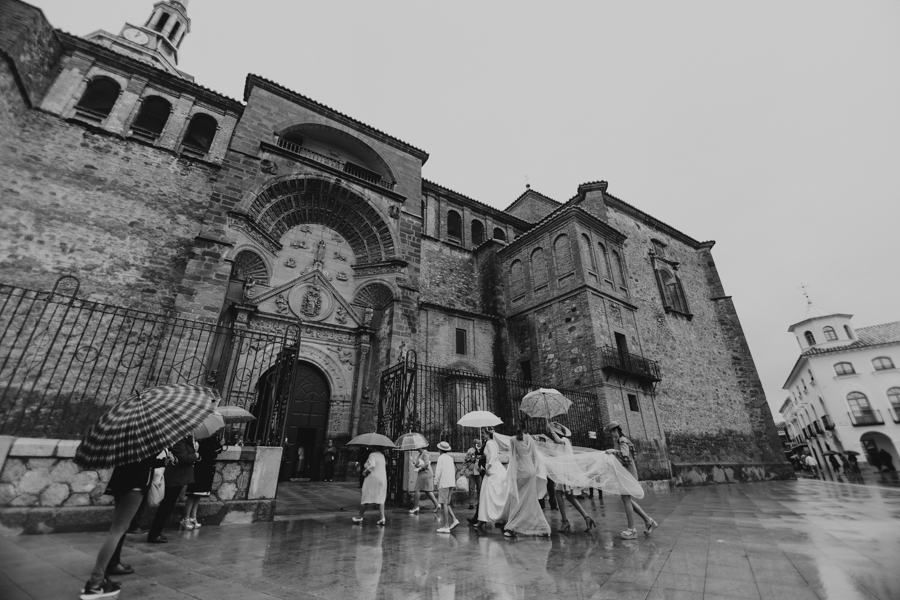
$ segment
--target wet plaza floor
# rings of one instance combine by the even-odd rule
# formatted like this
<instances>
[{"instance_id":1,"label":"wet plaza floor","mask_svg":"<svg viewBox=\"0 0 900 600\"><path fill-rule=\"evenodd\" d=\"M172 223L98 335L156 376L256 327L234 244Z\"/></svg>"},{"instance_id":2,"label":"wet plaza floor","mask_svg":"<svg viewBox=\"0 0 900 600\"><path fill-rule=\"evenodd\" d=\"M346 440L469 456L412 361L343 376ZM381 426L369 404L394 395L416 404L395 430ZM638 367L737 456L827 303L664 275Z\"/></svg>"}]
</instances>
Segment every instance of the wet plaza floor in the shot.
<instances>
[{"instance_id":1,"label":"wet plaza floor","mask_svg":"<svg viewBox=\"0 0 900 600\"><path fill-rule=\"evenodd\" d=\"M483 536L462 524L450 535L435 533L439 523L426 509L416 518L399 509L388 509L387 527L378 527L371 511L362 526L350 523L352 505L343 511L334 503L351 499L356 490L347 484L309 484L310 506L303 507L296 490L284 500L296 508L272 523L207 527L191 532L170 532L170 544L150 545L129 537L122 560L133 565L137 574L119 578L125 585L119 598L229 600L287 599L434 600L491 599L720 599L731 598L853 600L864 599L896 600L900 597L900 491L800 479L796 481L710 486L647 495L641 504L661 525L652 537L629 541L617 538L626 521L618 496L583 500L599 527L585 534L583 523L573 520L573 533L557 534L558 512L545 510L554 532L550 538L505 539L496 529ZM102 535L97 532L0 538L0 598L6 600L76 598L93 564ZM473 511L458 510L461 520Z\"/></svg>"}]
</instances>

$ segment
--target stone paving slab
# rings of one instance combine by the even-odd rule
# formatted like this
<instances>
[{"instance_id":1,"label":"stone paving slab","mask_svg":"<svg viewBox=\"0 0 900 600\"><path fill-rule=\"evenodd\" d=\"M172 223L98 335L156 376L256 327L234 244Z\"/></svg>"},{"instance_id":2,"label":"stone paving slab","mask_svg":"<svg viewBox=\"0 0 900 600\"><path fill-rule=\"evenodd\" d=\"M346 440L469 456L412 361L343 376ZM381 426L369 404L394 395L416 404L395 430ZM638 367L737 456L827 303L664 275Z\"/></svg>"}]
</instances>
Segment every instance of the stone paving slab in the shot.
<instances>
[{"instance_id":1,"label":"stone paving slab","mask_svg":"<svg viewBox=\"0 0 900 600\"><path fill-rule=\"evenodd\" d=\"M362 526L350 524L350 500L359 496L353 485L316 484L306 505L298 491L293 499L298 505L288 519L277 522L202 528L191 532L170 532L170 544L150 545L137 538L127 541L122 559L135 567L136 575L119 578L125 586L119 598L229 600L295 599L300 600L454 600L526 599L704 600L725 599L896 600L900 595L900 491L805 480L701 487L649 495L640 504L662 525L652 537L627 542L617 537L625 522L621 501L614 495L582 501L600 527L585 534L583 524L573 520L574 532L543 538L504 539L496 529L485 535L461 526L448 536L433 531L441 524L430 512L411 517L400 509L389 510L387 527L378 527L371 512ZM75 598L87 577L102 537L100 532L0 538L0 597L4 600L43 600ZM558 512L545 511L554 530L559 524ZM471 511L459 510L459 517L468 517Z\"/></svg>"}]
</instances>

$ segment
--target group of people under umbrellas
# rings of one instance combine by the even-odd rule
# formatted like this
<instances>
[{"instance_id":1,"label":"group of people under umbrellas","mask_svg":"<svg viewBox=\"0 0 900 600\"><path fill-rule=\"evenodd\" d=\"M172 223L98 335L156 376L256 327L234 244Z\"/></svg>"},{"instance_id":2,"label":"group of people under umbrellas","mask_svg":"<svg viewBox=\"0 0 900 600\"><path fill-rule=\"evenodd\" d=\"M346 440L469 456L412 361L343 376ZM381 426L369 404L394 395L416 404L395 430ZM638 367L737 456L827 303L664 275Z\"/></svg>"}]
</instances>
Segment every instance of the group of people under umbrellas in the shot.
<instances>
[{"instance_id":1,"label":"group of people under umbrellas","mask_svg":"<svg viewBox=\"0 0 900 600\"><path fill-rule=\"evenodd\" d=\"M125 536L149 502L159 505L147 538L150 543L163 543L167 541L162 531L184 487L188 486L181 528L198 529L197 511L201 497L209 496L214 476L216 456L222 449L215 432L225 425L225 416L216 410L219 393L207 387L184 384L172 384L154 387L111 407L90 430L76 451L75 461L85 469L114 469L105 491L115 499L112 525L99 551L95 565L80 597L84 600L117 596L122 584L109 579L109 575L127 575L134 572L130 566L121 563L120 556ZM247 415L238 415L236 420L246 420Z\"/></svg>"},{"instance_id":2,"label":"group of people under umbrellas","mask_svg":"<svg viewBox=\"0 0 900 600\"><path fill-rule=\"evenodd\" d=\"M484 469L476 514L469 522L482 531L490 522L499 526L507 538L522 535L546 536L550 534L550 527L541 509L540 499L544 496L548 479L554 483L563 531L571 530L564 499L584 518L588 531L597 525L576 499L582 490L596 489L621 496L625 509L628 528L621 533L622 539L635 539L634 513L645 522L644 534L649 536L658 525L633 499L643 497L643 491L637 480L634 444L624 436L620 423L610 422L604 429L612 435L615 448L605 451L573 447L569 439L572 431L550 418L567 412L571 402L556 390L540 389L525 395L519 408L523 414L546 419L546 436L532 436L527 430L527 420L520 420L515 436L505 436L493 428L503 422L489 411L472 411L459 420L459 426L480 427L483 440ZM350 444L367 444L372 450L363 468L364 480L359 515L352 520L361 524L367 505L377 505L381 514L377 525L385 526L384 504L386 491L385 457L377 448L384 447L421 451L415 462L417 477L414 489L416 500L410 514L419 514L419 492L425 492L434 505L435 514L441 506L444 511L444 524L436 531L447 534L459 523L449 506L450 494L455 477L451 459L446 455L451 449L446 440L437 445L441 453L436 471L432 474L426 441L419 433L401 435L397 445L384 436L369 433L351 440ZM508 464L504 466L500 453L508 453ZM449 467L441 464L449 459ZM439 498L433 495L437 487Z\"/></svg>"}]
</instances>

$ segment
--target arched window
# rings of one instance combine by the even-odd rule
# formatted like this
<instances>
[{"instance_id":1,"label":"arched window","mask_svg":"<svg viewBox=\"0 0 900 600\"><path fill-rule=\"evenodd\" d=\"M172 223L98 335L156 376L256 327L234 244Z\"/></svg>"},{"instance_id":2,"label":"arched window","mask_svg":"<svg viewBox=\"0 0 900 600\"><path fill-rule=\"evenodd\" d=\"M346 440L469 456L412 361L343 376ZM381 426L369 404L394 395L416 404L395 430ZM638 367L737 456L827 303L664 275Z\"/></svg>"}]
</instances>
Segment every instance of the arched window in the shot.
<instances>
[{"instance_id":1,"label":"arched window","mask_svg":"<svg viewBox=\"0 0 900 600\"><path fill-rule=\"evenodd\" d=\"M493 239L497 240L506 241L507 237L503 229L496 227L493 231Z\"/></svg>"},{"instance_id":2,"label":"arched window","mask_svg":"<svg viewBox=\"0 0 900 600\"><path fill-rule=\"evenodd\" d=\"M886 370L889 369L893 369L894 365L891 358L887 357L878 357L872 360L873 366L876 371Z\"/></svg>"},{"instance_id":3,"label":"arched window","mask_svg":"<svg viewBox=\"0 0 900 600\"><path fill-rule=\"evenodd\" d=\"M834 370L838 376L842 375L846 375L855 374L855 370L853 366L850 362L839 362L834 365Z\"/></svg>"},{"instance_id":4,"label":"arched window","mask_svg":"<svg viewBox=\"0 0 900 600\"><path fill-rule=\"evenodd\" d=\"M554 242L554 252L557 269L557 278L574 271L574 264L571 247L568 236L565 233L556 238Z\"/></svg>"},{"instance_id":5,"label":"arched window","mask_svg":"<svg viewBox=\"0 0 900 600\"><path fill-rule=\"evenodd\" d=\"M825 326L823 329L823 334L826 341L834 341L839 340L837 336L834 329L830 326Z\"/></svg>"},{"instance_id":6,"label":"arched window","mask_svg":"<svg viewBox=\"0 0 900 600\"><path fill-rule=\"evenodd\" d=\"M269 280L268 271L265 262L257 253L250 250L243 250L236 255L232 266L231 275L231 279L241 280L245 282L252 279L256 283L267 285Z\"/></svg>"},{"instance_id":7,"label":"arched window","mask_svg":"<svg viewBox=\"0 0 900 600\"><path fill-rule=\"evenodd\" d=\"M851 331L848 325L844 324L843 327L848 339L853 339L853 336Z\"/></svg>"},{"instance_id":8,"label":"arched window","mask_svg":"<svg viewBox=\"0 0 900 600\"><path fill-rule=\"evenodd\" d=\"M816 343L814 336L811 331L805 331L804 336L808 345L811 346L815 345Z\"/></svg>"},{"instance_id":9,"label":"arched window","mask_svg":"<svg viewBox=\"0 0 900 600\"><path fill-rule=\"evenodd\" d=\"M100 76L89 81L84 93L76 106L76 111L81 114L97 120L101 120L108 116L118 99L121 89L118 83L111 78Z\"/></svg>"},{"instance_id":10,"label":"arched window","mask_svg":"<svg viewBox=\"0 0 900 600\"><path fill-rule=\"evenodd\" d=\"M144 99L139 113L132 125L133 132L155 139L161 134L171 111L171 104L166 100L156 96L152 96Z\"/></svg>"},{"instance_id":11,"label":"arched window","mask_svg":"<svg viewBox=\"0 0 900 600\"><path fill-rule=\"evenodd\" d=\"M611 278L608 257L606 249L602 243L598 243L599 257L600 267L601 271L600 275L606 278Z\"/></svg>"},{"instance_id":12,"label":"arched window","mask_svg":"<svg viewBox=\"0 0 900 600\"><path fill-rule=\"evenodd\" d=\"M208 115L201 113L197 113L192 117L186 133L182 142L184 146L205 153L209 151L217 130L217 123L215 119Z\"/></svg>"},{"instance_id":13,"label":"arched window","mask_svg":"<svg viewBox=\"0 0 900 600\"><path fill-rule=\"evenodd\" d=\"M460 214L452 209L447 214L447 236L461 241L462 235L462 220Z\"/></svg>"},{"instance_id":14,"label":"arched window","mask_svg":"<svg viewBox=\"0 0 900 600\"><path fill-rule=\"evenodd\" d=\"M616 250L612 251L613 267L615 271L615 274L618 279L618 284L623 287L627 287L627 284L624 270L624 266L620 256Z\"/></svg>"},{"instance_id":15,"label":"arched window","mask_svg":"<svg viewBox=\"0 0 900 600\"><path fill-rule=\"evenodd\" d=\"M864 394L855 391L848 394L847 399L849 406L854 413L861 414L871 413L872 410L867 398Z\"/></svg>"},{"instance_id":16,"label":"arched window","mask_svg":"<svg viewBox=\"0 0 900 600\"><path fill-rule=\"evenodd\" d=\"M155 32L161 32L164 28L169 18L169 13L163 13L160 17L155 26L154 27Z\"/></svg>"},{"instance_id":17,"label":"arched window","mask_svg":"<svg viewBox=\"0 0 900 600\"><path fill-rule=\"evenodd\" d=\"M471 241L473 246L478 246L484 242L484 235L485 231L483 223L479 220L473 220L471 223Z\"/></svg>"},{"instance_id":18,"label":"arched window","mask_svg":"<svg viewBox=\"0 0 900 600\"><path fill-rule=\"evenodd\" d=\"M597 273L596 263L590 238L586 234L582 234L581 238L582 242L581 246L582 256L582 260L585 267L593 273Z\"/></svg>"},{"instance_id":19,"label":"arched window","mask_svg":"<svg viewBox=\"0 0 900 600\"><path fill-rule=\"evenodd\" d=\"M523 263L519 260L515 260L510 267L510 277L512 297L514 301L519 299L525 295L526 286L524 268Z\"/></svg>"},{"instance_id":20,"label":"arched window","mask_svg":"<svg viewBox=\"0 0 900 600\"><path fill-rule=\"evenodd\" d=\"M533 280L533 284L535 288L540 288L548 283L548 272L545 254L542 248L537 248L532 252L531 257Z\"/></svg>"},{"instance_id":21,"label":"arched window","mask_svg":"<svg viewBox=\"0 0 900 600\"><path fill-rule=\"evenodd\" d=\"M900 411L900 387L892 387L887 390L887 396L890 403L894 411ZM895 415L895 420L897 417Z\"/></svg>"}]
</instances>

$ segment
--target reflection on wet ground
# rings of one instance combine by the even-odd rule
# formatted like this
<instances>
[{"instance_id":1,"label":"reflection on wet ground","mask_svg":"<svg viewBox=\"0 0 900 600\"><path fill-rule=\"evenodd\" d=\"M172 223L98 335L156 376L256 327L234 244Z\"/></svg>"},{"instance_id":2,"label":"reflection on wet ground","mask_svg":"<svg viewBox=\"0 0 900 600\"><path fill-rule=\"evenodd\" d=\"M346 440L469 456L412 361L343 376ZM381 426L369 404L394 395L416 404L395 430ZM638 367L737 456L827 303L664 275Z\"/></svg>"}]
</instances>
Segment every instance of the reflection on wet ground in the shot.
<instances>
[{"instance_id":1,"label":"reflection on wet ground","mask_svg":"<svg viewBox=\"0 0 900 600\"><path fill-rule=\"evenodd\" d=\"M651 538L625 542L617 537L624 526L624 515L618 497L583 500L600 527L587 534L579 522L575 532L543 538L505 539L494 530L483 536L461 526L448 536L434 533L439 524L429 512L415 518L398 509L389 510L387 528L376 527L374 514L361 527L350 524L349 514L318 510L312 516L261 524L209 527L171 535L167 545L149 545L135 539L126 544L123 560L132 564L137 573L120 579L126 584L120 598L251 600L267 598L391 600L534 599L644 599L785 598L833 600L900 599L900 491L802 480L798 481L709 486L647 496L640 504L662 525ZM92 565L102 535L87 533L0 538L0 597L5 600L75 598ZM555 530L559 522L558 512L545 511Z\"/></svg>"}]
</instances>

